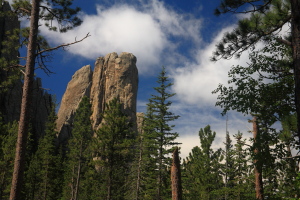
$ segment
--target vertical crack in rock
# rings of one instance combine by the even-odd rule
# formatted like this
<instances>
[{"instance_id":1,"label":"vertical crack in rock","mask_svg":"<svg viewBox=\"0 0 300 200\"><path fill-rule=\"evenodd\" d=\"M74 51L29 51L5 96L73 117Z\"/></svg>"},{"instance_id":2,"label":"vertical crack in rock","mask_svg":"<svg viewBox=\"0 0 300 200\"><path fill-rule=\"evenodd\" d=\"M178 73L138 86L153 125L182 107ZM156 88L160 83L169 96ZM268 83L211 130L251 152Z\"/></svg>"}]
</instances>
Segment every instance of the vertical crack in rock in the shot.
<instances>
[{"instance_id":1,"label":"vertical crack in rock","mask_svg":"<svg viewBox=\"0 0 300 200\"><path fill-rule=\"evenodd\" d=\"M95 63L94 72L92 72L90 66L86 66L77 71L73 76L67 87L66 91L63 97L60 108L58 113L57 128L59 132L59 140L62 142L68 139L72 125L74 113L75 113L81 99L85 95L89 96L92 106L92 115L91 117L93 129L96 130L101 124L102 118L101 114L104 112L105 104L112 100L113 98L118 97L123 105L124 113L127 114L134 125L134 131L137 131L136 122L136 103L138 84L138 71L136 65L136 57L130 53L122 52L118 57L118 53L112 53L108 54L104 57L99 57Z\"/></svg>"}]
</instances>

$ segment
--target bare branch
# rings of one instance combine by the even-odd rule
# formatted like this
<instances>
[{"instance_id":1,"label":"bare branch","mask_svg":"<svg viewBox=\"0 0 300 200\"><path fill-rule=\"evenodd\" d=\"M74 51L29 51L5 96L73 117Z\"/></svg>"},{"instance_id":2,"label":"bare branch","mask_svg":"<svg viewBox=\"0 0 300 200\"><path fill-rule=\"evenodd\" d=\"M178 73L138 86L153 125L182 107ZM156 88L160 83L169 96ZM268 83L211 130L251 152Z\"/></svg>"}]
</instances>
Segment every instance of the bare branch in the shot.
<instances>
[{"instance_id":1,"label":"bare branch","mask_svg":"<svg viewBox=\"0 0 300 200\"><path fill-rule=\"evenodd\" d=\"M20 68L20 72L24 74L22 75L26 75L24 71L21 69Z\"/></svg>"},{"instance_id":2,"label":"bare branch","mask_svg":"<svg viewBox=\"0 0 300 200\"><path fill-rule=\"evenodd\" d=\"M267 7L268 7L271 2L271 0L270 0L266 2L262 5L259 6L254 4L260 0L255 0L253 1L245 1L241 2L239 6L235 6L231 7L232 6L228 6L220 13L226 13L241 14L253 13L258 11L261 12ZM248 10L244 11L239 11L239 8L248 4L249 4L250 4L253 9Z\"/></svg>"},{"instance_id":3,"label":"bare branch","mask_svg":"<svg viewBox=\"0 0 300 200\"><path fill-rule=\"evenodd\" d=\"M292 43L287 40L283 39L279 37L280 38L276 38L277 41L281 43L291 47L292 45Z\"/></svg>"},{"instance_id":4,"label":"bare branch","mask_svg":"<svg viewBox=\"0 0 300 200\"><path fill-rule=\"evenodd\" d=\"M16 13L20 10L28 14L29 15L30 15L31 11L22 7L18 7L14 12Z\"/></svg>"},{"instance_id":5,"label":"bare branch","mask_svg":"<svg viewBox=\"0 0 300 200\"><path fill-rule=\"evenodd\" d=\"M296 155L296 156L287 157L283 157L283 159L291 159L300 158L300 155Z\"/></svg>"},{"instance_id":6,"label":"bare branch","mask_svg":"<svg viewBox=\"0 0 300 200\"><path fill-rule=\"evenodd\" d=\"M52 15L56 18L59 19L59 16L58 16L53 12L52 11L49 7L44 6L40 5L40 7L46 10Z\"/></svg>"},{"instance_id":7,"label":"bare branch","mask_svg":"<svg viewBox=\"0 0 300 200\"><path fill-rule=\"evenodd\" d=\"M89 33L85 36L85 37L80 40L77 41L76 38L74 42L60 45L52 48L47 49L37 52L36 56L37 55L39 55L45 52L47 52L59 49L60 48L66 47L80 42L87 38L91 36Z\"/></svg>"},{"instance_id":8,"label":"bare branch","mask_svg":"<svg viewBox=\"0 0 300 200\"><path fill-rule=\"evenodd\" d=\"M26 66L20 64L17 64L9 66L10 68L14 68L18 67L25 68Z\"/></svg>"},{"instance_id":9,"label":"bare branch","mask_svg":"<svg viewBox=\"0 0 300 200\"><path fill-rule=\"evenodd\" d=\"M43 90L51 91L51 89L47 88L38 87Z\"/></svg>"}]
</instances>

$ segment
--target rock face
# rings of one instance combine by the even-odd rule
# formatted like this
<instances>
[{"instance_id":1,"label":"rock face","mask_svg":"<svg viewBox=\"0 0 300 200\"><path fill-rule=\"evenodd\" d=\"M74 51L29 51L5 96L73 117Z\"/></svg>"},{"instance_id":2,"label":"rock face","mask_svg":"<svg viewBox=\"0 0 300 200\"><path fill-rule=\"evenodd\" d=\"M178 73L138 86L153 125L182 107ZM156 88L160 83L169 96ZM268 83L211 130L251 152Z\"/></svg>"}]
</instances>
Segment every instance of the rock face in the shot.
<instances>
[{"instance_id":1,"label":"rock face","mask_svg":"<svg viewBox=\"0 0 300 200\"><path fill-rule=\"evenodd\" d=\"M47 122L49 114L51 113L52 106L52 98L51 94L49 94L43 89L42 88L42 82L40 78L36 78L34 81L33 86L34 84L32 103L32 120L33 132L35 135L37 140L38 140L40 136L44 134L46 122ZM19 120L19 116L18 114L18 118Z\"/></svg>"},{"instance_id":2,"label":"rock face","mask_svg":"<svg viewBox=\"0 0 300 200\"><path fill-rule=\"evenodd\" d=\"M111 100L116 97L120 97L120 102L123 103L125 113L129 116L136 122L136 101L138 85L138 72L136 66L136 58L133 54L127 53L121 53L119 57L116 53L111 53L103 57L98 58L96 62L93 77L93 82L91 90L91 94L90 98L92 103L92 113L93 128L97 130L97 128L101 122L101 115L105 108L105 104Z\"/></svg>"},{"instance_id":3,"label":"rock face","mask_svg":"<svg viewBox=\"0 0 300 200\"><path fill-rule=\"evenodd\" d=\"M87 65L78 70L72 77L72 79L68 84L66 91L63 96L59 111L58 110L57 128L59 131L59 139L60 141L64 141L69 137L74 116L74 114L83 96L90 96L90 91L92 80L92 75L91 66Z\"/></svg>"},{"instance_id":4,"label":"rock face","mask_svg":"<svg viewBox=\"0 0 300 200\"><path fill-rule=\"evenodd\" d=\"M52 99L51 95L42 89L41 78L35 78L33 85L33 94L32 101L31 106L32 104L31 120L32 128L31 132L36 140L37 139L44 134L45 124L51 111ZM19 120L21 107L22 89L23 85L21 80L15 80L12 84L8 86L8 90L0 93L0 109L1 115L5 123Z\"/></svg>"},{"instance_id":5,"label":"rock face","mask_svg":"<svg viewBox=\"0 0 300 200\"><path fill-rule=\"evenodd\" d=\"M136 65L136 58L133 54L124 52L119 55L116 53L110 53L104 57L100 57L96 60L95 65L94 72L92 72L90 66L86 66L77 71L72 78L67 87L65 94L64 94L58 114L57 127L60 142L64 142L69 137L72 126L73 118L75 112L83 96L85 95L89 97L92 105L92 114L91 118L93 125L93 129L96 130L101 123L102 119L101 115L105 108L105 104L114 98L119 97L121 103L123 103L124 111L136 125L136 101L138 85L138 71ZM136 126L134 128L136 131Z\"/></svg>"}]
</instances>

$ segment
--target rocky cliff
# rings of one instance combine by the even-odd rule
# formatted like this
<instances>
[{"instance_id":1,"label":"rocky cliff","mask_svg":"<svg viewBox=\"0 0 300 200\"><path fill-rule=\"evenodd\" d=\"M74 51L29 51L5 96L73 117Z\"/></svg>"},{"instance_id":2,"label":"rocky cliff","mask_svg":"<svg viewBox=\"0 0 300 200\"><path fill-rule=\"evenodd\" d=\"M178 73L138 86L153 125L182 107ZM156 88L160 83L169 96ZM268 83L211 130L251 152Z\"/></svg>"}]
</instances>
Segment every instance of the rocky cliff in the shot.
<instances>
[{"instance_id":1,"label":"rocky cliff","mask_svg":"<svg viewBox=\"0 0 300 200\"><path fill-rule=\"evenodd\" d=\"M73 118L75 112L83 96L85 95L89 97L92 105L92 114L91 118L94 131L98 128L102 120L101 114L105 108L105 104L114 98L118 96L124 107L124 111L129 117L136 125L136 102L138 83L138 71L136 65L136 58L133 54L124 52L119 55L116 53L111 53L103 57L98 58L95 63L94 71L92 72L90 66L85 66L77 71L73 76L71 81L69 82L66 90L63 96L58 114L57 125L57 129L59 133L59 141L64 143L65 140L69 137L72 126ZM134 128L136 131L136 126Z\"/></svg>"}]
</instances>

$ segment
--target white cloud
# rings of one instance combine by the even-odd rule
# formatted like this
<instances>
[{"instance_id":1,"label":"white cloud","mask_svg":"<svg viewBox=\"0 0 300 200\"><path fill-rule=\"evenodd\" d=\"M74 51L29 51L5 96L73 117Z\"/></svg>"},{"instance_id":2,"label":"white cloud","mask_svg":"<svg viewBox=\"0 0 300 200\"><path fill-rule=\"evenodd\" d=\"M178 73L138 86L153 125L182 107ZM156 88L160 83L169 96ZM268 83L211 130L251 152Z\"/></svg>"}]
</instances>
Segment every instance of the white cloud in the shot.
<instances>
[{"instance_id":1,"label":"white cloud","mask_svg":"<svg viewBox=\"0 0 300 200\"><path fill-rule=\"evenodd\" d=\"M215 62L211 62L210 59L217 43L222 37L225 32L231 31L234 27L226 27L217 34L210 44L199 50L194 59L196 62L185 62L181 68L170 68L174 84L172 91L176 93L176 103L172 108L173 112L182 116L176 122L175 132L176 131L181 134L177 141L182 142L182 157L185 158L194 146L200 145L198 134L199 130L207 125L210 125L212 130L217 132L213 147L216 148L224 147L223 143L226 135L226 117L220 116L221 109L215 106L217 98L217 94L210 93L215 89L216 89L219 83L227 85L229 68L236 64L245 65L248 61L248 56L247 52L243 53L240 59L222 60ZM236 134L239 129L244 135L246 139L252 136L248 131L251 130L251 124L246 120L250 119L250 116L244 116L241 114L234 111L229 112L228 130L231 135Z\"/></svg>"},{"instance_id":2,"label":"white cloud","mask_svg":"<svg viewBox=\"0 0 300 200\"><path fill-rule=\"evenodd\" d=\"M216 63L214 63L209 60L215 47L216 42L219 41L225 31L230 31L234 27L228 27L220 32L215 38L211 44L203 47L200 30L202 23L202 19L197 19L187 14L178 13L171 9L166 7L162 1L153 0L148 4L144 4L138 8L127 5L116 4L110 8L104 9L99 6L97 8L97 14L93 15L82 13L82 17L83 21L82 25L66 33L62 34L46 31L42 28L42 33L46 36L48 40L55 44L67 43L85 36L89 32L91 36L82 42L70 47L69 51L74 54L95 60L98 57L114 51L118 53L125 51L133 53L137 58L138 62L139 74L147 74L151 71L156 72L155 67L160 68L161 65L172 66L171 76L174 80L173 92L177 93L172 111L182 117L173 122L176 124L175 131L181 134L177 141L182 142L182 157L186 157L192 148L199 144L198 132L200 128L203 128L210 123L212 129L218 133L215 142L216 146L221 146L222 142L225 137L225 118L219 115L220 109L214 107L217 95L210 94L217 86L220 83L227 84L227 74L229 69L232 65L245 63L247 59L243 56L238 60L221 60ZM230 119L232 126L230 133L234 134L239 130L244 131L247 123L246 118L242 118L240 114L233 113ZM180 45L187 42L191 44L184 53L180 52ZM142 98L139 103L145 105Z\"/></svg>"},{"instance_id":3,"label":"white cloud","mask_svg":"<svg viewBox=\"0 0 300 200\"><path fill-rule=\"evenodd\" d=\"M123 5L117 4L107 9L97 6L97 15L89 15L82 12L82 17L83 21L82 25L68 32L63 34L51 32L42 29L43 35L46 35L47 39L56 45L58 44L71 42L76 38L78 39L85 36L89 32L91 36L82 42L71 46L69 49L71 53L88 58L95 59L100 56L103 56L111 52L115 52L120 53L124 51L132 53L137 57L139 70L140 74L153 70L153 67L161 67L162 56L164 60L170 60L170 58L177 54L177 48L179 44L175 44L170 38L179 37L183 40L191 40L197 45L201 41L200 34L201 20L195 19L191 16L179 14L165 7L163 3L156 0L152 0L150 4L146 4L140 9L125 4Z\"/></svg>"},{"instance_id":4,"label":"white cloud","mask_svg":"<svg viewBox=\"0 0 300 200\"><path fill-rule=\"evenodd\" d=\"M211 62L210 60L212 53L216 48L215 46L222 37L224 33L229 31L233 29L233 27L227 27L220 32L215 38L212 43L202 49L200 49L196 55L196 63L185 63L184 67L175 69L172 73L172 78L174 78L174 85L173 90L181 101L190 104L201 107L206 106L214 106L216 101L217 95L213 95L211 92L216 89L219 83L226 84L228 80L228 72L231 66L239 64L240 65L245 65L248 60L248 56L247 53L243 53L239 59L224 60L220 60L216 62Z\"/></svg>"}]
</instances>

